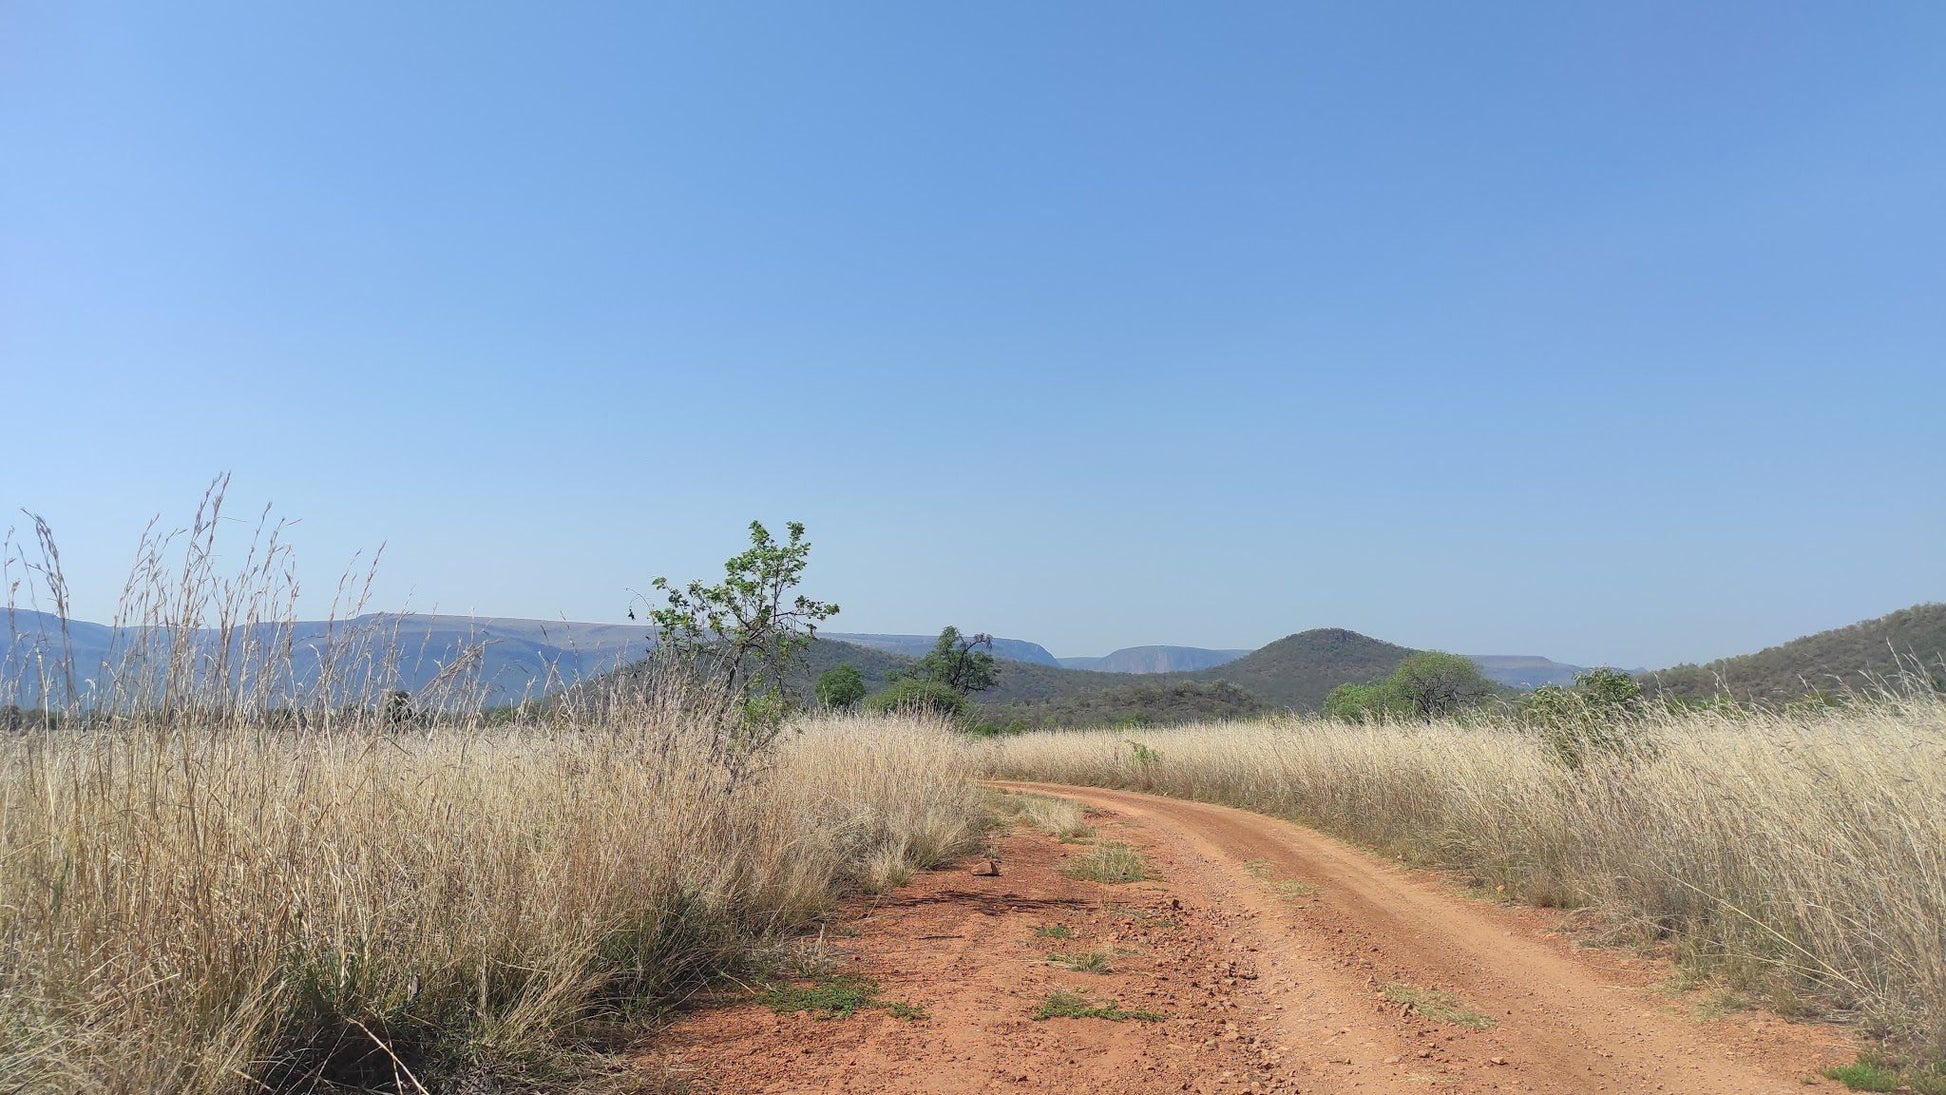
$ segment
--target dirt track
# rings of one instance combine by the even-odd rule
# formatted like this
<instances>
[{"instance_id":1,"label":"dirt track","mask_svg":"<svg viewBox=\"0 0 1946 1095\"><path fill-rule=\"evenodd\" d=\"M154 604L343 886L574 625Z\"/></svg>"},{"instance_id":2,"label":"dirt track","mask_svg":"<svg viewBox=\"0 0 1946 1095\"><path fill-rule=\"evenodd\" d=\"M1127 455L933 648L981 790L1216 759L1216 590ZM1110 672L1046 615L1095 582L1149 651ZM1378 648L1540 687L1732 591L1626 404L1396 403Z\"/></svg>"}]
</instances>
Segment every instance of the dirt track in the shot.
<instances>
[{"instance_id":1,"label":"dirt track","mask_svg":"<svg viewBox=\"0 0 1946 1095\"><path fill-rule=\"evenodd\" d=\"M1576 948L1559 932L1560 914L1503 908L1301 828L1237 810L1125 792L1016 783L1008 786L1075 798L1096 809L1100 836L1142 848L1156 879L1119 887L1065 877L1059 867L1086 849L1022 830L1005 840L999 879L955 869L928 873L893 895L850 907L838 922L844 970L878 980L886 998L925 1007L928 1017L910 1022L876 1010L837 1020L779 1015L749 1002L701 1010L664 1031L646 1067L701 1092L1221 1092L1456 1091L1746 1093L1841 1089L1816 1075L1823 1066L1851 1059L1852 1042L1840 1031L1747 1012L1703 1020L1696 1003L1659 990L1672 971L1653 959ZM1160 1022L1030 1018L1035 1006L1056 988L1168 1016ZM1072 972L1046 960L1049 953L1112 952L1107 973ZM1071 939L1045 937L1057 924Z\"/></svg>"}]
</instances>

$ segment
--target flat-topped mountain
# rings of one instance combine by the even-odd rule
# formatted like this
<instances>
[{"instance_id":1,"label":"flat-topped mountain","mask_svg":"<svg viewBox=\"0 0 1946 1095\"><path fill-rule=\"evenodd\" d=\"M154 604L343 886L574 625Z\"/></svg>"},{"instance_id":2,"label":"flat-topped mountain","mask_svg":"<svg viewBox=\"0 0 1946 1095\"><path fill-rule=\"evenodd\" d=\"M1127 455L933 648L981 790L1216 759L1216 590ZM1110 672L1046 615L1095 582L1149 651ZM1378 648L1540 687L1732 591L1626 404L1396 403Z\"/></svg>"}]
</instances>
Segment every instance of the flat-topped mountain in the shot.
<instances>
[{"instance_id":1,"label":"flat-topped mountain","mask_svg":"<svg viewBox=\"0 0 1946 1095\"><path fill-rule=\"evenodd\" d=\"M1498 683L1512 687L1530 690L1546 685L1571 685L1576 675L1586 671L1586 667L1557 662L1544 657L1531 655L1467 655L1480 669L1483 675Z\"/></svg>"},{"instance_id":2,"label":"flat-topped mountain","mask_svg":"<svg viewBox=\"0 0 1946 1095\"><path fill-rule=\"evenodd\" d=\"M1214 667L1250 654L1249 650L1222 650L1180 646L1150 645L1124 648L1100 657L1061 658L1058 663L1066 668L1112 673L1149 674L1192 671Z\"/></svg>"}]
</instances>

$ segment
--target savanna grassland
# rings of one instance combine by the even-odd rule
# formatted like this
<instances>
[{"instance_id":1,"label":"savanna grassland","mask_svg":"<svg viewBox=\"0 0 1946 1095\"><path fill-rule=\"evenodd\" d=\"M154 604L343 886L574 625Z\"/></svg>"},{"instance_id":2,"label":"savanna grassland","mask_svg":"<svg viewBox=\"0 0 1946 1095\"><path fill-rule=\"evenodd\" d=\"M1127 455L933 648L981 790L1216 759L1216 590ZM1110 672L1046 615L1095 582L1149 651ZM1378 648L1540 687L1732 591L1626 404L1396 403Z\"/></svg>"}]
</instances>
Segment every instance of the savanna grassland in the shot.
<instances>
[{"instance_id":1,"label":"savanna grassland","mask_svg":"<svg viewBox=\"0 0 1946 1095\"><path fill-rule=\"evenodd\" d=\"M402 730L374 717L321 732L244 719L136 719L113 728L20 730L0 746L0 921L7 943L0 995L0 1081L23 1091L490 1090L490 1084L564 1085L587 1074L605 1048L702 985L756 969L766 948L819 920L847 890L883 888L977 847L986 818L978 775L1133 789L1239 806L1298 821L1418 862L1456 868L1509 899L1598 909L1619 942L1665 942L1695 978L1784 1013L1851 1019L1913 1051L1941 1045L1946 974L1946 703L1922 697L1792 714L1702 712L1645 716L1627 728L1626 742L1569 767L1535 734L1486 721L1354 726L1298 717L1160 729L1029 734L975 742L940 722L892 716L800 718L757 766L723 763L721 731L677 699L510 726L463 720Z\"/></svg>"},{"instance_id":2,"label":"savanna grassland","mask_svg":"<svg viewBox=\"0 0 1946 1095\"><path fill-rule=\"evenodd\" d=\"M714 689L678 662L491 713L464 703L463 664L441 694L384 689L383 654L354 673L327 657L296 692L293 582L276 527L261 529L238 574L216 572L219 488L186 536L145 540L116 625L129 644L108 681L77 682L58 645L32 648L40 707L12 707L0 735L0 1092L564 1091L599 1074L662 1016L705 989L763 984L782 943L827 918L847 894L888 889L982 847L997 816L981 777L1138 790L1284 817L1415 862L1453 869L1508 900L1593 909L1617 941L1668 946L1691 977L1785 1013L1850 1020L1918 1060L1946 1051L1946 701L1928 688L1784 708L1639 706L1538 731L1504 703L1434 720L1277 716L1158 729L1043 732L980 738L943 716L807 712ZM1048 878L1137 886L1154 880L1134 847L1107 839ZM37 554L9 549L9 594L34 589L66 620L66 585L43 526ZM1071 802L1011 807L1062 840L1094 839ZM796 535L777 557L802 568Z\"/></svg>"}]
</instances>

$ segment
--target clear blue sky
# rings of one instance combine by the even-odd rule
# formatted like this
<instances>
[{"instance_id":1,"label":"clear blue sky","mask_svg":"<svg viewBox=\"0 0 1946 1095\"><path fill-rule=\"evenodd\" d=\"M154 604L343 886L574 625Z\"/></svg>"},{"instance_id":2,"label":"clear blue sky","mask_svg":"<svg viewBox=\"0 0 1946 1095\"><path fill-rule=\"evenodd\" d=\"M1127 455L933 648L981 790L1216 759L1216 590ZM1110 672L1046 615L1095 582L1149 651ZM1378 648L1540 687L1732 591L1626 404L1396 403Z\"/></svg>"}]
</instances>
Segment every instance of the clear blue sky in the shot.
<instances>
[{"instance_id":1,"label":"clear blue sky","mask_svg":"<svg viewBox=\"0 0 1946 1095\"><path fill-rule=\"evenodd\" d=\"M1082 655L1145 642L1248 648L1308 626L1345 626L1405 644L1636 666L1726 655L1946 595L1946 5L1936 3L683 5L113 4L0 0L0 506L43 512L58 530L82 617L104 618L146 519L184 520L209 476L230 469L234 513L271 503L294 518L309 607L320 611L351 553L387 543L378 606L617 622L632 585L715 573L752 517L811 526L810 592L843 603L838 629L927 632L951 621Z\"/></svg>"}]
</instances>

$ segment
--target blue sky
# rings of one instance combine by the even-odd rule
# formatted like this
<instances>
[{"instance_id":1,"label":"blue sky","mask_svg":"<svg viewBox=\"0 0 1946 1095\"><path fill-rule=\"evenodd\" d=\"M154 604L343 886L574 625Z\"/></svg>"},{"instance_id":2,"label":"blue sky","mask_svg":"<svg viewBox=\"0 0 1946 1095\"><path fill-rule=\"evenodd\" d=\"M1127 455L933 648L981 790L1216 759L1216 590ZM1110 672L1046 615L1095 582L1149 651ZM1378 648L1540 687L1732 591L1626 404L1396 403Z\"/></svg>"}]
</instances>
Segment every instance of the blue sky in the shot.
<instances>
[{"instance_id":1,"label":"blue sky","mask_svg":"<svg viewBox=\"0 0 1946 1095\"><path fill-rule=\"evenodd\" d=\"M651 577L712 574L753 519L807 521L814 544L808 591L842 603L841 630L928 632L950 621L1081 655L1149 642L1248 648L1310 626L1345 626L1409 645L1641 666L1726 655L1946 595L1946 6L1929 3L1130 5L128 5L0 1L0 388L6 400L0 505L43 513L56 528L82 617L105 618L144 523L183 521L212 474L232 471L232 511L291 515L310 609L321 610L351 555L385 545L377 606L613 622Z\"/></svg>"}]
</instances>

